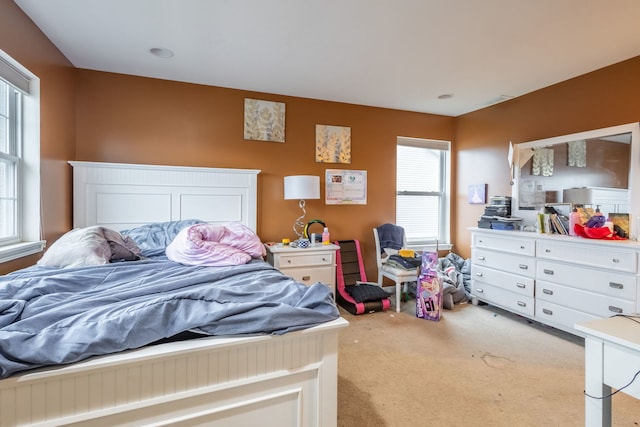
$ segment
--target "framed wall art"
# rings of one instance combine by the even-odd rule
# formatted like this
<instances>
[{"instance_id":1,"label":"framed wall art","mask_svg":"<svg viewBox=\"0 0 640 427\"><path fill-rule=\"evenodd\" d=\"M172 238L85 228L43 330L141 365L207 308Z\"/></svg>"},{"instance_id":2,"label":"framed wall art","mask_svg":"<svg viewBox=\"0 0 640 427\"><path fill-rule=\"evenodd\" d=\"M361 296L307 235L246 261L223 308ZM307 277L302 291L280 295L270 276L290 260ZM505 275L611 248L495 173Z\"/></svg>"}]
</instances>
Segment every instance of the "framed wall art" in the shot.
<instances>
[{"instance_id":1,"label":"framed wall art","mask_svg":"<svg viewBox=\"0 0 640 427\"><path fill-rule=\"evenodd\" d=\"M486 200L486 196L487 184L471 184L468 188L468 204L485 204L487 199Z\"/></svg>"},{"instance_id":2,"label":"framed wall art","mask_svg":"<svg viewBox=\"0 0 640 427\"><path fill-rule=\"evenodd\" d=\"M280 102L275 102L245 98L244 103L244 140L255 140L275 142L285 142L285 104Z\"/></svg>"},{"instance_id":3,"label":"framed wall art","mask_svg":"<svg viewBox=\"0 0 640 427\"><path fill-rule=\"evenodd\" d=\"M320 125L316 124L316 162L327 163L336 163L351 164L351 128L349 127L326 125Z\"/></svg>"}]
</instances>

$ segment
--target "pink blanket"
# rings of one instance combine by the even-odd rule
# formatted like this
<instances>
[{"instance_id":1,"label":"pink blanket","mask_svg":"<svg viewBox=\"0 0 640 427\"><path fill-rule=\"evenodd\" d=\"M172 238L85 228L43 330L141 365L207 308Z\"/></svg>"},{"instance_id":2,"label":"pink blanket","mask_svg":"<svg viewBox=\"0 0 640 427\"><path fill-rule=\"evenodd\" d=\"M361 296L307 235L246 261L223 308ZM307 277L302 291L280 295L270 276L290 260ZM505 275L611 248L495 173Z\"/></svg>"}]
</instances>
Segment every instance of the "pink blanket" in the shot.
<instances>
[{"instance_id":1,"label":"pink blanket","mask_svg":"<svg viewBox=\"0 0 640 427\"><path fill-rule=\"evenodd\" d=\"M264 246L257 235L249 228L240 223L234 222L216 225L205 223L193 225L183 229L166 248L166 255L170 260L189 265L216 266L224 266L245 264L253 258L261 258L266 254Z\"/></svg>"}]
</instances>

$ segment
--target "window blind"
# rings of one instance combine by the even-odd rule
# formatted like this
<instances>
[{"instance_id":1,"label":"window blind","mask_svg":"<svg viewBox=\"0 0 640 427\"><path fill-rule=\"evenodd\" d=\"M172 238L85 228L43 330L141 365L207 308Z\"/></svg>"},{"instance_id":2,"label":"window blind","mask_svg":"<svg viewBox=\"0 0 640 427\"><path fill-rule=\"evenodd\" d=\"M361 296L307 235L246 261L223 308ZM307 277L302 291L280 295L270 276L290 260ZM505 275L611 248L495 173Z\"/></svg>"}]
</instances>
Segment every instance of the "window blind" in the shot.
<instances>
[{"instance_id":1,"label":"window blind","mask_svg":"<svg viewBox=\"0 0 640 427\"><path fill-rule=\"evenodd\" d=\"M0 78L25 94L28 94L30 91L30 78L19 70L17 67L12 64L6 59L0 56Z\"/></svg>"}]
</instances>

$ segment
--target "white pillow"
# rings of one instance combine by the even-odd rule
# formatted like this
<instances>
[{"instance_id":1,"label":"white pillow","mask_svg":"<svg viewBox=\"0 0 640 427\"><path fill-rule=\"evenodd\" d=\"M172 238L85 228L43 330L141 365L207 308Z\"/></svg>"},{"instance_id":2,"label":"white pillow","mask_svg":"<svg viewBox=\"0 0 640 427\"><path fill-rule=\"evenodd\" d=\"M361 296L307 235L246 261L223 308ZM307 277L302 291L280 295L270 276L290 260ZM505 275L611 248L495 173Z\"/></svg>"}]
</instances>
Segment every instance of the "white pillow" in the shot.
<instances>
[{"instance_id":1,"label":"white pillow","mask_svg":"<svg viewBox=\"0 0 640 427\"><path fill-rule=\"evenodd\" d=\"M103 232L102 227L96 226L70 230L52 244L37 263L38 265L52 267L75 267L93 265L100 265L109 263L111 255L111 250L108 242L105 238Z\"/></svg>"}]
</instances>

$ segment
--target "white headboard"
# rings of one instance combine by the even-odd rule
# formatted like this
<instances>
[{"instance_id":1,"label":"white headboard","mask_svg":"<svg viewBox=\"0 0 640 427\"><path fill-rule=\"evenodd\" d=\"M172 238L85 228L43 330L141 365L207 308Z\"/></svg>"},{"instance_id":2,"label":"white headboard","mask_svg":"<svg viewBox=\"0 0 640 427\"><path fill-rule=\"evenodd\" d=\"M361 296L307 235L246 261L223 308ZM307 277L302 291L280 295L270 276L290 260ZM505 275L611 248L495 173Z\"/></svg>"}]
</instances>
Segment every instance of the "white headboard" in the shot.
<instances>
[{"instance_id":1,"label":"white headboard","mask_svg":"<svg viewBox=\"0 0 640 427\"><path fill-rule=\"evenodd\" d=\"M121 230L144 224L185 219L198 219L212 223L235 221L240 222L256 231L257 213L257 177L259 170L147 165L69 161L73 168L73 227L77 228L98 225Z\"/></svg>"}]
</instances>

